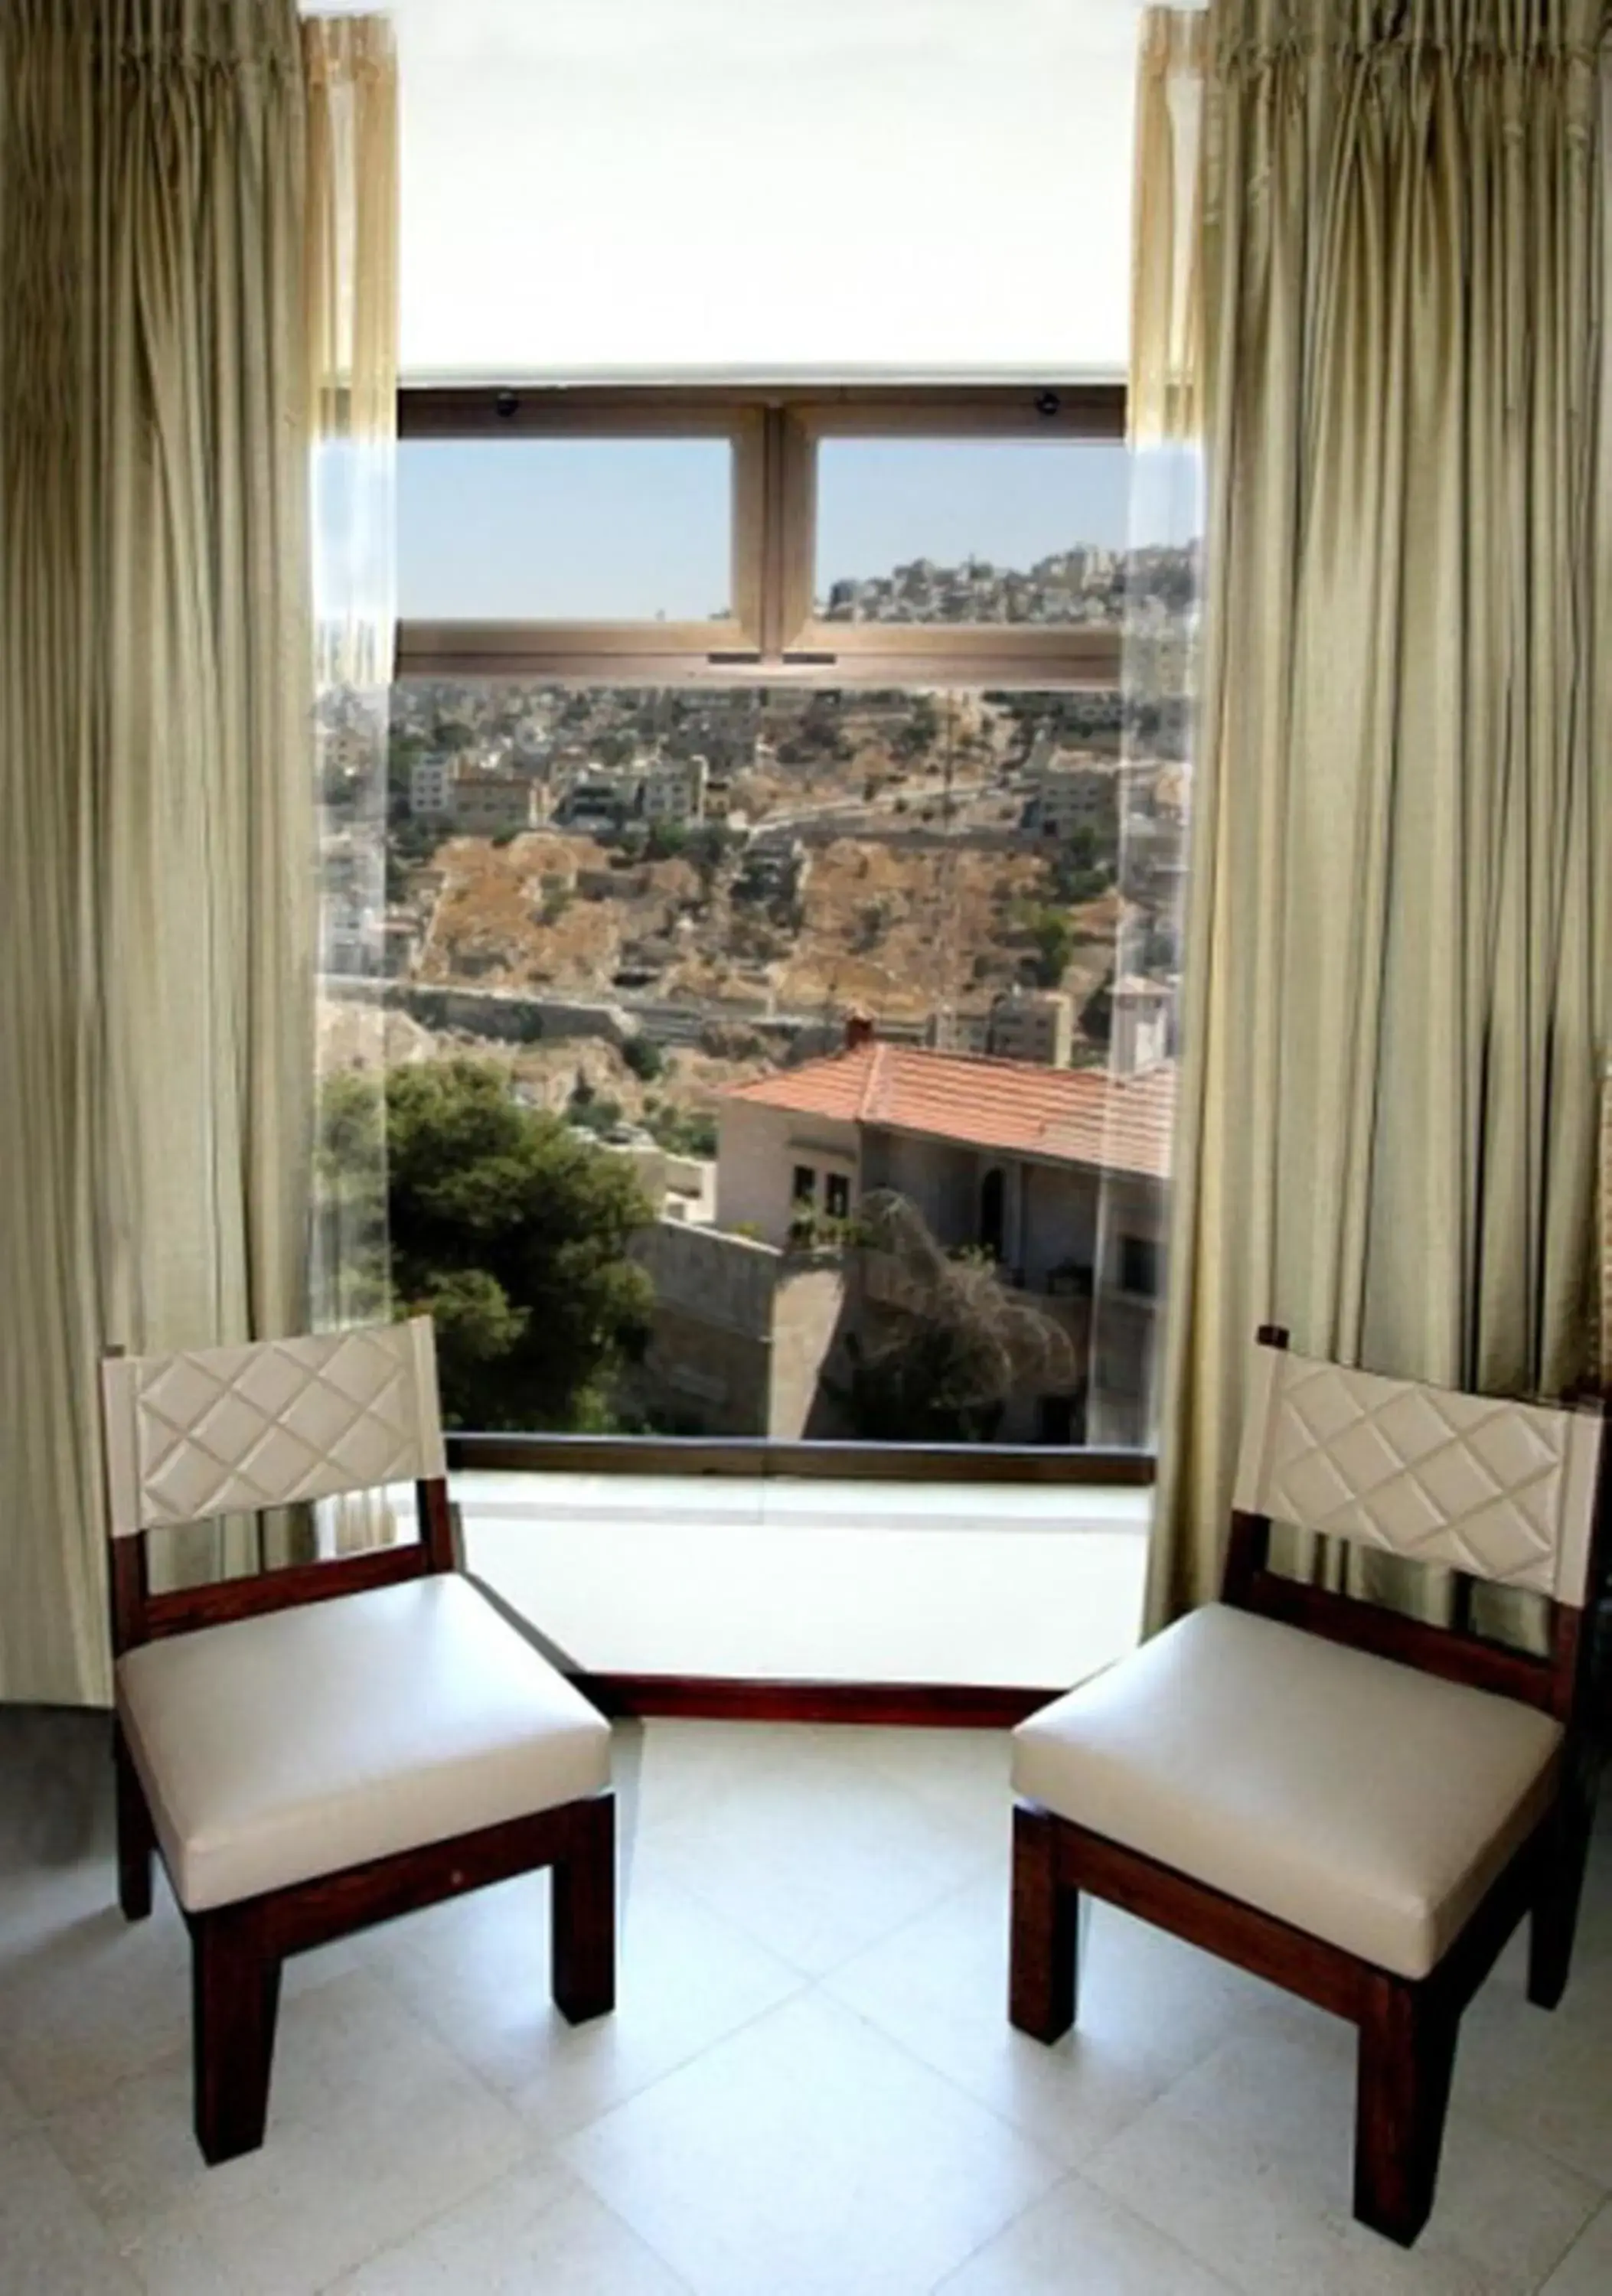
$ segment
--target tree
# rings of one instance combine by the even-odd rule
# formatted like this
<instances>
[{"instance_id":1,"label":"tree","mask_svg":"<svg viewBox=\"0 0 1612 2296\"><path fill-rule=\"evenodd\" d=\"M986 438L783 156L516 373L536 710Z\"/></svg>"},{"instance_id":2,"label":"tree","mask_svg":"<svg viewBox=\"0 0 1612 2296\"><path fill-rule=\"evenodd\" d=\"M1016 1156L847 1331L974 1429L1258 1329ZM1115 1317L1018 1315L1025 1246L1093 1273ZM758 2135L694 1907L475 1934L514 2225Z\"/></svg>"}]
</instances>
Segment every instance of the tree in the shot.
<instances>
[{"instance_id":1,"label":"tree","mask_svg":"<svg viewBox=\"0 0 1612 2296\"><path fill-rule=\"evenodd\" d=\"M1042 909L1032 919L1028 929L1035 950L1034 973L1037 985L1045 988L1056 988L1061 982L1073 949L1073 933L1068 920L1059 910Z\"/></svg>"},{"instance_id":2,"label":"tree","mask_svg":"<svg viewBox=\"0 0 1612 2296\"><path fill-rule=\"evenodd\" d=\"M626 1065L642 1082L653 1082L662 1076L666 1065L664 1054L660 1046L650 1037L637 1035L628 1039L622 1048L622 1056Z\"/></svg>"},{"instance_id":3,"label":"tree","mask_svg":"<svg viewBox=\"0 0 1612 2296\"><path fill-rule=\"evenodd\" d=\"M1112 1034L1114 971L1110 965L1082 1006L1080 1017L1082 1029L1088 1040L1096 1045L1106 1046L1110 1043Z\"/></svg>"},{"instance_id":4,"label":"tree","mask_svg":"<svg viewBox=\"0 0 1612 2296\"><path fill-rule=\"evenodd\" d=\"M673 820L658 820L649 827L645 846L646 856L651 860L662 860L679 857L686 853L689 845L689 832L685 824Z\"/></svg>"},{"instance_id":5,"label":"tree","mask_svg":"<svg viewBox=\"0 0 1612 2296\"><path fill-rule=\"evenodd\" d=\"M855 1221L855 1240L883 1264L876 1316L868 1330L846 1339L850 1379L829 1389L847 1411L855 1432L863 1440L906 1442L987 1441L992 1439L1006 1406L1016 1395L1072 1393L1080 1382L1073 1344L1061 1325L1003 1287L991 1258L978 1250L954 1257L942 1250L916 1207L897 1192L879 1189L864 1199Z\"/></svg>"},{"instance_id":6,"label":"tree","mask_svg":"<svg viewBox=\"0 0 1612 2296\"><path fill-rule=\"evenodd\" d=\"M653 1210L628 1163L576 1137L559 1116L526 1109L512 1097L506 1072L494 1064L462 1059L395 1068L385 1079L383 1152L380 1098L370 1080L355 1076L335 1078L322 1107L322 1160L326 1188L359 1185L383 1152L388 1177L391 1285L399 1313L430 1313L436 1321L443 1414L448 1425L490 1430L573 1430L606 1424L612 1379L646 1343L654 1297L649 1277L627 1254L633 1235L648 1223Z\"/></svg>"}]
</instances>

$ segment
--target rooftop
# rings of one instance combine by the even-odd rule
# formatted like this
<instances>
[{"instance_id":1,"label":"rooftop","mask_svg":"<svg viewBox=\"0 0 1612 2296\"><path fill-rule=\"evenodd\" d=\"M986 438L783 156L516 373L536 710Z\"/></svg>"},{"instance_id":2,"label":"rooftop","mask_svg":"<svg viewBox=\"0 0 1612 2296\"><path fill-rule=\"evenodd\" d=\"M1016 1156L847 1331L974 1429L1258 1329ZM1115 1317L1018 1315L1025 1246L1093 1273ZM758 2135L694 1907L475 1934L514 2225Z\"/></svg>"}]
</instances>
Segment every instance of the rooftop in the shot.
<instances>
[{"instance_id":1,"label":"rooftop","mask_svg":"<svg viewBox=\"0 0 1612 2296\"><path fill-rule=\"evenodd\" d=\"M982 1147L1162 1179L1168 1177L1175 1078L1174 1062L1163 1062L1129 1078L1101 1070L1055 1069L1018 1062L943 1053L875 1040L731 1089L723 1097L830 1119L875 1125Z\"/></svg>"}]
</instances>

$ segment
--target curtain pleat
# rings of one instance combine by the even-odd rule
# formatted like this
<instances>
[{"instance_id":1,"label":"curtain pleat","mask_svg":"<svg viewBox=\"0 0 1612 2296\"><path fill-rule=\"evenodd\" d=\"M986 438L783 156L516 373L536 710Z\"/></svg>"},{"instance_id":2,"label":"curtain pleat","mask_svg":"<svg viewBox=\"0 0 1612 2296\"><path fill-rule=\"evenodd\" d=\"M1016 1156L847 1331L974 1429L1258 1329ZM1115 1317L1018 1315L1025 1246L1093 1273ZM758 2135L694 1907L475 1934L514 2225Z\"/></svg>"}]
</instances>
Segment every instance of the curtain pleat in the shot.
<instances>
[{"instance_id":1,"label":"curtain pleat","mask_svg":"<svg viewBox=\"0 0 1612 2296\"><path fill-rule=\"evenodd\" d=\"M1582 1374L1591 1291L1599 1080L1607 1021L1607 817L1596 621L1605 608L1600 408L1603 249L1597 0L1214 0L1206 39L1202 179L1203 422L1208 485L1205 626L1169 1324L1151 1610L1156 1623L1216 1590L1251 1333L1275 1320L1307 1351L1476 1390L1560 1393ZM1450 1582L1295 1541L1287 1563L1404 1604L1447 1612ZM1524 1604L1481 1597L1480 1623L1526 1637L1537 1629Z\"/></svg>"},{"instance_id":2,"label":"curtain pleat","mask_svg":"<svg viewBox=\"0 0 1612 2296\"><path fill-rule=\"evenodd\" d=\"M304 1319L313 1022L307 359L302 299L304 114L299 30L292 0L9 0L0 20L0 837L11 890L0 909L0 1259L9 1292L0 1391L6 1602L0 1608L0 1696L74 1702L109 1695L94 1366L103 1347L180 1348L292 1330ZM184 1576L255 1560L256 1540L230 1527L184 1539L165 1567Z\"/></svg>"}]
</instances>

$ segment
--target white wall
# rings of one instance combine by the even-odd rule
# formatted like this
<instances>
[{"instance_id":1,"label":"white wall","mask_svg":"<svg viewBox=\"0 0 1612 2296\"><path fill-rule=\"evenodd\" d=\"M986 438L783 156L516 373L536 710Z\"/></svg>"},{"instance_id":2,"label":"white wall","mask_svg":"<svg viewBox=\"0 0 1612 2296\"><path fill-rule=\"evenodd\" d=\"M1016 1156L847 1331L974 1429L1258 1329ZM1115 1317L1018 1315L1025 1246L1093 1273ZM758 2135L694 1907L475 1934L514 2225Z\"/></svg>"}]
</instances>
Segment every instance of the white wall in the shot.
<instances>
[{"instance_id":1,"label":"white wall","mask_svg":"<svg viewBox=\"0 0 1612 2296\"><path fill-rule=\"evenodd\" d=\"M1135 43L1139 0L391 0L403 64L402 354L407 374L576 375L621 369L1118 373L1125 365Z\"/></svg>"},{"instance_id":2,"label":"white wall","mask_svg":"<svg viewBox=\"0 0 1612 2296\"><path fill-rule=\"evenodd\" d=\"M787 1239L794 1214L792 1183L796 1164L811 1164L819 1174L818 1208L823 1210L822 1172L837 1168L851 1179L853 1204L857 1194L858 1138L856 1127L740 1100L727 1100L720 1107L716 1220L722 1229L754 1228L761 1240L780 1247Z\"/></svg>"}]
</instances>

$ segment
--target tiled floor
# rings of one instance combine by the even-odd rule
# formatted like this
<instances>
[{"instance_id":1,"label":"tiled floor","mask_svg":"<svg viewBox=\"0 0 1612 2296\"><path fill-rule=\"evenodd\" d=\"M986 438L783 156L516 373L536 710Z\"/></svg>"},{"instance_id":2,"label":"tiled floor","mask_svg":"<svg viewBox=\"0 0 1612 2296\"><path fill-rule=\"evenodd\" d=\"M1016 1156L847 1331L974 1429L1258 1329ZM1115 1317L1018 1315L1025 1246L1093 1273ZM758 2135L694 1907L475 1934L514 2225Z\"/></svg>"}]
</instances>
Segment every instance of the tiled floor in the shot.
<instances>
[{"instance_id":1,"label":"tiled floor","mask_svg":"<svg viewBox=\"0 0 1612 2296\"><path fill-rule=\"evenodd\" d=\"M285 2296L329 2288L348 2296L922 2296L1377 2295L1604 2296L1612 2287L1612 1836L1600 1840L1574 1987L1553 2019L1526 2006L1515 1948L1468 2019L1437 2211L1410 2257L1353 2226L1347 2212L1352 2055L1341 2027L1102 1908L1090 1916L1080 2031L1048 2052L1005 2024L1006 1742L994 1735L654 1725L619 1732L623 1862L622 1998L613 2019L572 2033L546 2002L546 1887L516 1882L290 1967L267 2147L251 2159L206 2171L190 2137L185 1939L170 1903L131 1931L112 1907L106 1726L94 1717L0 1713L0 2288L6 2296Z\"/></svg>"}]
</instances>

